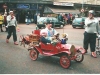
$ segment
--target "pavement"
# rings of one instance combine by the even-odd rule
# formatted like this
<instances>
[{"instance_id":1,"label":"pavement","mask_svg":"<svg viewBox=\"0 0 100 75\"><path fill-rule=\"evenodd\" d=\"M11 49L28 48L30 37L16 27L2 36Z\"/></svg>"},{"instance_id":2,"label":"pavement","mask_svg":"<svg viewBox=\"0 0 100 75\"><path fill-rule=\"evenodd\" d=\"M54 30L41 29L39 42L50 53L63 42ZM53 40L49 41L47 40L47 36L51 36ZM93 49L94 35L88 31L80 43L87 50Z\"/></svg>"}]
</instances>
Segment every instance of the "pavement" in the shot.
<instances>
[{"instance_id":1,"label":"pavement","mask_svg":"<svg viewBox=\"0 0 100 75\"><path fill-rule=\"evenodd\" d=\"M64 69L60 66L59 62L59 58L53 57L47 57L40 55L39 56L38 60L36 61L32 61L29 56L29 51L27 51L26 47L25 47L18 45L19 46L14 45L13 38L11 37L9 41L10 41L7 45L6 40L7 32L0 32L0 74L100 74L100 55L98 55L98 58L94 58L90 56L91 53L89 49L88 52L88 53L84 55L84 59L82 63L77 63L74 61L71 62L71 65L69 69ZM73 29L71 25L67 25L62 29L56 28L57 32L58 30L61 35L64 31L66 33L67 31L68 35L68 43L73 44L77 46L82 46L83 44L83 37L84 29L80 29L80 28ZM18 37L18 41L19 41L19 37L20 35L24 35L31 34L34 29L35 29L36 25L34 24L27 25L25 24L20 24L17 26L21 29L19 30L21 31L17 32ZM2 29L5 30L5 28Z\"/></svg>"}]
</instances>

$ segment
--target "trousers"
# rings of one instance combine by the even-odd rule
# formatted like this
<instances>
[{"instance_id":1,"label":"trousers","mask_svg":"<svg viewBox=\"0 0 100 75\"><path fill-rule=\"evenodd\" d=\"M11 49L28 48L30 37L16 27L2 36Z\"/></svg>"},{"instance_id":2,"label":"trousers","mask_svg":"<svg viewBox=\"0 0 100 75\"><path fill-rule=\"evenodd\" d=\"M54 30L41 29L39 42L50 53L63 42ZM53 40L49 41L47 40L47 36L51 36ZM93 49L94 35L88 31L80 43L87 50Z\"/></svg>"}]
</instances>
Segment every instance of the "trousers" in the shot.
<instances>
[{"instance_id":1,"label":"trousers","mask_svg":"<svg viewBox=\"0 0 100 75\"><path fill-rule=\"evenodd\" d=\"M95 51L96 43L96 33L87 33L85 30L84 35L84 37L83 46L85 50L88 50L88 46L90 43L90 48L91 52L94 52Z\"/></svg>"},{"instance_id":2,"label":"trousers","mask_svg":"<svg viewBox=\"0 0 100 75\"><path fill-rule=\"evenodd\" d=\"M1 31L3 31L2 26L2 24L0 24Z\"/></svg>"},{"instance_id":3,"label":"trousers","mask_svg":"<svg viewBox=\"0 0 100 75\"><path fill-rule=\"evenodd\" d=\"M11 39L10 38L13 32L13 41L16 42L17 40L16 27L14 26L8 26L8 32L7 39Z\"/></svg>"}]
</instances>

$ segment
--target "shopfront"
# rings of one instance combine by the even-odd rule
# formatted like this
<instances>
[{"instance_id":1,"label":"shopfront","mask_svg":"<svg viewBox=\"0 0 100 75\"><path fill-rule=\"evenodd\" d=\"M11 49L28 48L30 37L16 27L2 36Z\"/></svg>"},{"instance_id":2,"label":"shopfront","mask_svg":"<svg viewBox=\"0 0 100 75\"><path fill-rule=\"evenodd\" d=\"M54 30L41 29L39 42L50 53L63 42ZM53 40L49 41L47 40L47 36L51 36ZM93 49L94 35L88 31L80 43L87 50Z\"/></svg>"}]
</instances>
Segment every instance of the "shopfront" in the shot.
<instances>
[{"instance_id":1,"label":"shopfront","mask_svg":"<svg viewBox=\"0 0 100 75\"><path fill-rule=\"evenodd\" d=\"M43 13L43 8L45 7L41 4L37 4L33 3L35 4L31 3L33 4L27 3L12 3L7 6L9 6L9 10L13 10L15 12L17 19L19 23L25 23L25 19L28 12L30 13L31 17L32 20L35 14L40 14L42 17Z\"/></svg>"}]
</instances>

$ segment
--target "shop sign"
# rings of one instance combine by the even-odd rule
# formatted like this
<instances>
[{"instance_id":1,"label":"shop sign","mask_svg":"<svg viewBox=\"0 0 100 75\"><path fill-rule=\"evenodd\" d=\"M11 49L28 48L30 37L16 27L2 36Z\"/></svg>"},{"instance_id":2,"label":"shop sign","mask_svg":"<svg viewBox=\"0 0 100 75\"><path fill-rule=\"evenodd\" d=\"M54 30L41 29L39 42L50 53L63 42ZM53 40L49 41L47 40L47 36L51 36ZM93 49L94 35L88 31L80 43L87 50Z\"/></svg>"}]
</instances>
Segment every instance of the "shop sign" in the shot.
<instances>
[{"instance_id":1,"label":"shop sign","mask_svg":"<svg viewBox=\"0 0 100 75\"><path fill-rule=\"evenodd\" d=\"M39 10L43 9L43 5L39 4L32 4L30 8L34 10Z\"/></svg>"},{"instance_id":2,"label":"shop sign","mask_svg":"<svg viewBox=\"0 0 100 75\"><path fill-rule=\"evenodd\" d=\"M17 8L25 9L29 9L30 7L30 5L28 4L17 4Z\"/></svg>"},{"instance_id":3,"label":"shop sign","mask_svg":"<svg viewBox=\"0 0 100 75\"><path fill-rule=\"evenodd\" d=\"M74 4L69 2L54 2L53 5L57 5L64 6L74 6Z\"/></svg>"}]
</instances>

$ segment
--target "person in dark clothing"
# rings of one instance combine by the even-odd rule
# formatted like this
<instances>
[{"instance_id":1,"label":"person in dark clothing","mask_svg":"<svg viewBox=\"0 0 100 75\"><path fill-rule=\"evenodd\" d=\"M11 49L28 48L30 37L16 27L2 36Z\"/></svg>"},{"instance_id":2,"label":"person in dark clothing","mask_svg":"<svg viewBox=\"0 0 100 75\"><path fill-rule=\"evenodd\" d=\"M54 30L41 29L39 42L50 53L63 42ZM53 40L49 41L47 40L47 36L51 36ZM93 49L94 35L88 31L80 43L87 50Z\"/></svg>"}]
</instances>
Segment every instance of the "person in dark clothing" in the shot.
<instances>
[{"instance_id":1,"label":"person in dark clothing","mask_svg":"<svg viewBox=\"0 0 100 75\"><path fill-rule=\"evenodd\" d=\"M6 39L6 43L9 43L9 40L13 32L13 40L15 45L18 45L17 41L17 37L16 30L17 22L15 17L13 11L10 11L10 15L7 16L7 20L8 26L7 24L8 28L8 34Z\"/></svg>"},{"instance_id":2,"label":"person in dark clothing","mask_svg":"<svg viewBox=\"0 0 100 75\"><path fill-rule=\"evenodd\" d=\"M63 22L63 18L62 14L59 14L58 16L58 20Z\"/></svg>"},{"instance_id":3,"label":"person in dark clothing","mask_svg":"<svg viewBox=\"0 0 100 75\"><path fill-rule=\"evenodd\" d=\"M34 18L34 23L37 24L37 15L35 13Z\"/></svg>"},{"instance_id":4,"label":"person in dark clothing","mask_svg":"<svg viewBox=\"0 0 100 75\"><path fill-rule=\"evenodd\" d=\"M70 24L70 18L71 20L70 16L70 12L67 16L67 24Z\"/></svg>"},{"instance_id":5,"label":"person in dark clothing","mask_svg":"<svg viewBox=\"0 0 100 75\"><path fill-rule=\"evenodd\" d=\"M97 57L95 52L96 44L96 37L97 33L100 33L100 29L99 22L95 17L94 19L94 12L95 11L91 10L90 9L88 18L85 19L85 30L84 35L83 46L86 51L85 53L87 53L88 48L88 44L90 44L91 56L95 58Z\"/></svg>"},{"instance_id":6,"label":"person in dark clothing","mask_svg":"<svg viewBox=\"0 0 100 75\"><path fill-rule=\"evenodd\" d=\"M26 16L27 21L26 22L26 23L28 26L31 22L31 16L29 12L28 12Z\"/></svg>"}]
</instances>

